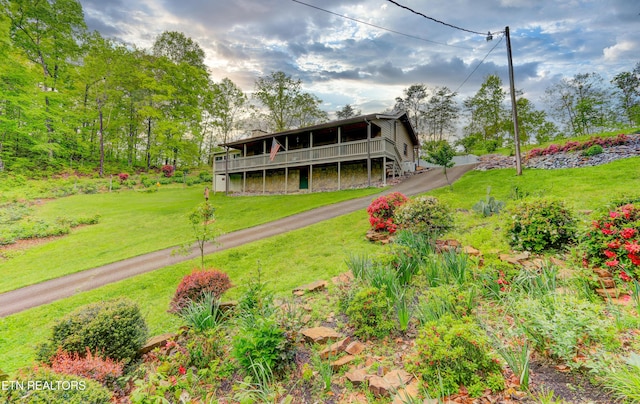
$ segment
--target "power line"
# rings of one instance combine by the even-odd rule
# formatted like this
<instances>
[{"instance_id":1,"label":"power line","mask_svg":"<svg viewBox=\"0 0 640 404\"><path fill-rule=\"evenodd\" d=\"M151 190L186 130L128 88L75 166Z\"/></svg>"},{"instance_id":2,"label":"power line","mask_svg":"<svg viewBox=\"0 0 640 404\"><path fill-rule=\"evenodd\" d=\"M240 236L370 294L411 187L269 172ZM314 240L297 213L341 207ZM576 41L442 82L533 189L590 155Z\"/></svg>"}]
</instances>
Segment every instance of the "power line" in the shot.
<instances>
[{"instance_id":1,"label":"power line","mask_svg":"<svg viewBox=\"0 0 640 404\"><path fill-rule=\"evenodd\" d=\"M460 27L441 21L414 10L408 7L398 3L392 0L386 0L399 7L407 10L413 13L422 17L443 25L462 31L480 35L487 36L487 35L491 36L492 35L490 31L488 33L484 33L471 30Z\"/></svg>"},{"instance_id":2,"label":"power line","mask_svg":"<svg viewBox=\"0 0 640 404\"><path fill-rule=\"evenodd\" d=\"M454 93L457 93L458 91L468 80L477 70L484 62L489 55L501 42L504 37L505 36L501 36L499 41L494 46L485 56L459 86L454 91Z\"/></svg>"},{"instance_id":3,"label":"power line","mask_svg":"<svg viewBox=\"0 0 640 404\"><path fill-rule=\"evenodd\" d=\"M328 10L297 0L291 0L294 2L321 11L349 20L362 24L393 33L430 43L461 49L471 50L474 48L453 45L430 40L428 39L394 30L370 23Z\"/></svg>"}]
</instances>

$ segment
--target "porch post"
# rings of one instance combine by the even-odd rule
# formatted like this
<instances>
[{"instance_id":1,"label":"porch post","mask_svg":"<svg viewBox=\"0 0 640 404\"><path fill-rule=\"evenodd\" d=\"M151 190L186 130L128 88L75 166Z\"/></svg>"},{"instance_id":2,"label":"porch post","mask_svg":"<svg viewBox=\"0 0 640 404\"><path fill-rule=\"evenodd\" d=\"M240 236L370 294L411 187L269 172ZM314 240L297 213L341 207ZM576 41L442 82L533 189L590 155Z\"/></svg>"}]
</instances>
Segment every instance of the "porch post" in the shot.
<instances>
[{"instance_id":1,"label":"porch post","mask_svg":"<svg viewBox=\"0 0 640 404\"><path fill-rule=\"evenodd\" d=\"M365 119L367 123L367 170L368 182L368 186L371 187L371 122Z\"/></svg>"},{"instance_id":2,"label":"porch post","mask_svg":"<svg viewBox=\"0 0 640 404\"><path fill-rule=\"evenodd\" d=\"M386 171L386 163L387 161L386 156L387 155L383 156L383 160L382 175L383 186L386 186L386 176L387 178Z\"/></svg>"},{"instance_id":3,"label":"porch post","mask_svg":"<svg viewBox=\"0 0 640 404\"><path fill-rule=\"evenodd\" d=\"M338 142L338 155L337 170L338 186L338 190L341 190L341 154L342 156L341 149L341 145L340 147L341 141L341 126L338 126L337 140Z\"/></svg>"},{"instance_id":4,"label":"porch post","mask_svg":"<svg viewBox=\"0 0 640 404\"><path fill-rule=\"evenodd\" d=\"M288 139L289 141L289 136L286 136L285 139L285 176L284 193L287 194L288 188L288 158L289 144Z\"/></svg>"},{"instance_id":5,"label":"porch post","mask_svg":"<svg viewBox=\"0 0 640 404\"><path fill-rule=\"evenodd\" d=\"M313 166L314 165L310 164L309 169L309 192L313 192Z\"/></svg>"}]
</instances>

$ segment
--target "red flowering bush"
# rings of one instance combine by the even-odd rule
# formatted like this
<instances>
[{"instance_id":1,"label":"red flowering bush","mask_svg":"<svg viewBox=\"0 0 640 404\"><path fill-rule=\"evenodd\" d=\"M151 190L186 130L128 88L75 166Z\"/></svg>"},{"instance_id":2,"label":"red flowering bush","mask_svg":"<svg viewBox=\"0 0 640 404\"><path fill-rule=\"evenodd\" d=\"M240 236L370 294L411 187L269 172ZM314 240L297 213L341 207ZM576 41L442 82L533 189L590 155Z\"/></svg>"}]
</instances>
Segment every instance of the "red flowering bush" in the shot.
<instances>
[{"instance_id":1,"label":"red flowering bush","mask_svg":"<svg viewBox=\"0 0 640 404\"><path fill-rule=\"evenodd\" d=\"M531 158L535 157L555 154L561 152L565 152L586 150L595 145L603 147L609 147L621 145L627 143L629 139L625 134L620 134L615 137L594 137L584 142L570 141L562 145L552 144L545 148L535 148L530 150L527 154L526 158Z\"/></svg>"},{"instance_id":2,"label":"red flowering bush","mask_svg":"<svg viewBox=\"0 0 640 404\"><path fill-rule=\"evenodd\" d=\"M129 178L129 174L124 172L119 174L118 175L120 182L121 184Z\"/></svg>"},{"instance_id":3,"label":"red flowering bush","mask_svg":"<svg viewBox=\"0 0 640 404\"><path fill-rule=\"evenodd\" d=\"M598 266L604 265L611 271L618 274L618 278L623 281L640 280L640 204L625 204L603 215L593 222L582 243L586 253L585 260L587 265Z\"/></svg>"},{"instance_id":4,"label":"red flowering bush","mask_svg":"<svg viewBox=\"0 0 640 404\"><path fill-rule=\"evenodd\" d=\"M392 234L396 231L397 226L394 222L394 217L393 217L395 209L409 201L407 197L401 193L397 192L394 192L390 194L382 196L372 201L367 210L369 217L369 221L373 229L377 231L385 231Z\"/></svg>"},{"instance_id":5,"label":"red flowering bush","mask_svg":"<svg viewBox=\"0 0 640 404\"><path fill-rule=\"evenodd\" d=\"M109 358L104 358L92 354L87 347L85 356L81 356L77 353L70 353L59 348L55 355L51 360L51 368L54 372L59 373L84 377L94 380L108 387L112 386L118 377L122 376L124 367L123 363Z\"/></svg>"},{"instance_id":6,"label":"red flowering bush","mask_svg":"<svg viewBox=\"0 0 640 404\"><path fill-rule=\"evenodd\" d=\"M173 176L174 172L174 166L170 165L163 165L161 169L162 173L163 171L164 176L168 178Z\"/></svg>"},{"instance_id":7,"label":"red flowering bush","mask_svg":"<svg viewBox=\"0 0 640 404\"><path fill-rule=\"evenodd\" d=\"M229 278L227 274L218 270L197 270L186 276L182 279L178 287L170 304L170 308L169 312L178 313L188 306L190 302L200 300L205 292L211 292L216 298L220 298L222 294L232 286Z\"/></svg>"}]
</instances>

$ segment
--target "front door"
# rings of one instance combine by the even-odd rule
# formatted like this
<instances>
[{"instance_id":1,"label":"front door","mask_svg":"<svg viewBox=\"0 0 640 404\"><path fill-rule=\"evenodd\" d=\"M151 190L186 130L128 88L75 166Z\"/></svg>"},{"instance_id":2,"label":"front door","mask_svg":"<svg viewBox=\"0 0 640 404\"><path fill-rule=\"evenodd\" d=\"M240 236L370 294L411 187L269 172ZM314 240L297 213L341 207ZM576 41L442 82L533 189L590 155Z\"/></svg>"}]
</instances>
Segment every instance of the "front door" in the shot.
<instances>
[{"instance_id":1,"label":"front door","mask_svg":"<svg viewBox=\"0 0 640 404\"><path fill-rule=\"evenodd\" d=\"M300 168L300 178L299 189L308 189L308 183L309 177L308 179L309 173L308 168Z\"/></svg>"}]
</instances>

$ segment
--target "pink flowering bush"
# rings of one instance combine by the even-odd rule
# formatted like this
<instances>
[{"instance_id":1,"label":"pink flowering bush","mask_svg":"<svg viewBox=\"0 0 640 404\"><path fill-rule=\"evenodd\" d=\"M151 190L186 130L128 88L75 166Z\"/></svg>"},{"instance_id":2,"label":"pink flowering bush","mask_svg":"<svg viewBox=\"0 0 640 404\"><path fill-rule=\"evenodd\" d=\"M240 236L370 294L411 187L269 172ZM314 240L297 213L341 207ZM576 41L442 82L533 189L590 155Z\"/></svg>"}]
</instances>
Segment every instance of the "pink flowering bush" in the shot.
<instances>
[{"instance_id":1,"label":"pink flowering bush","mask_svg":"<svg viewBox=\"0 0 640 404\"><path fill-rule=\"evenodd\" d=\"M595 145L601 146L602 148L622 145L628 142L628 136L624 134L620 134L614 137L594 137L584 142L570 141L562 145L551 144L545 148L535 148L530 150L527 154L526 158L530 158L548 155L551 155L562 152L568 152L586 150Z\"/></svg>"},{"instance_id":2,"label":"pink flowering bush","mask_svg":"<svg viewBox=\"0 0 640 404\"><path fill-rule=\"evenodd\" d=\"M129 174L124 172L123 173L119 173L118 176L121 184L129 178Z\"/></svg>"},{"instance_id":3,"label":"pink flowering bush","mask_svg":"<svg viewBox=\"0 0 640 404\"><path fill-rule=\"evenodd\" d=\"M165 177L169 178L173 176L174 172L174 166L170 165L167 164L162 166L161 170L163 173Z\"/></svg>"},{"instance_id":4,"label":"pink flowering bush","mask_svg":"<svg viewBox=\"0 0 640 404\"><path fill-rule=\"evenodd\" d=\"M406 203L408 199L406 196L398 192L393 192L393 193L379 197L372 202L367 209L367 212L369 216L369 221L373 229L377 231L384 231L393 234L397 230L397 226L394 220L394 211L400 206Z\"/></svg>"},{"instance_id":5,"label":"pink flowering bush","mask_svg":"<svg viewBox=\"0 0 640 404\"><path fill-rule=\"evenodd\" d=\"M640 280L640 204L625 204L605 214L593 221L590 229L585 236L583 243L585 251L585 264L596 267L601 266L605 267L617 276L618 281L628 282L634 280Z\"/></svg>"}]
</instances>

